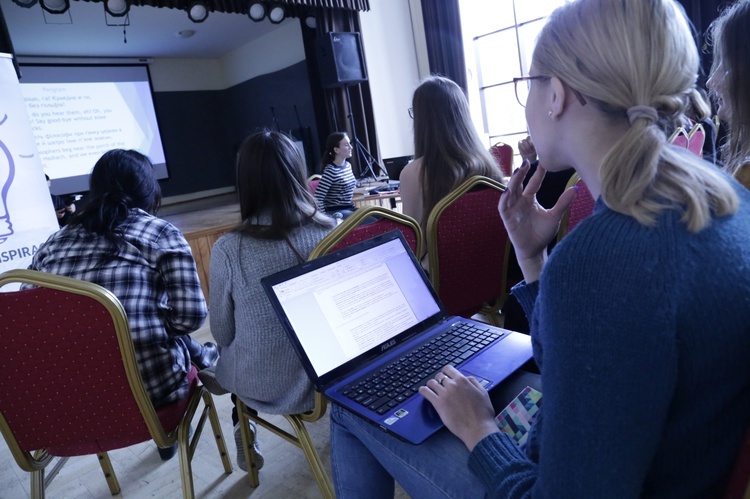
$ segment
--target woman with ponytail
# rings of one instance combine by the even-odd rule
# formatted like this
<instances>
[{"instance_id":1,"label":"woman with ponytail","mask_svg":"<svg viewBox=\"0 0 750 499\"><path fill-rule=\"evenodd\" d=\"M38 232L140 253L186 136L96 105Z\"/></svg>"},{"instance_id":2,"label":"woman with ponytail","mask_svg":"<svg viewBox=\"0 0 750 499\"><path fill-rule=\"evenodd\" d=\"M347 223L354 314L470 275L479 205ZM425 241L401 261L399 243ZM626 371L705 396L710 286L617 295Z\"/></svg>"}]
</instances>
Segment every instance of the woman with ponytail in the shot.
<instances>
[{"instance_id":1,"label":"woman with ponytail","mask_svg":"<svg viewBox=\"0 0 750 499\"><path fill-rule=\"evenodd\" d=\"M187 334L202 326L207 314L207 308L190 248L181 232L169 223L153 215L160 205L160 190L150 159L137 151L116 149L107 152L96 162L90 177L89 202L68 225L51 236L35 254L30 269L66 276L95 283L108 289L120 300L127 314L140 371L149 395L156 408L181 399L188 394L188 375L193 361L200 370L215 363L219 353L215 344L200 345ZM171 449L161 450L164 457L170 457Z\"/></svg>"},{"instance_id":2,"label":"woman with ponytail","mask_svg":"<svg viewBox=\"0 0 750 499\"><path fill-rule=\"evenodd\" d=\"M541 373L542 407L523 446L497 428L493 417L499 411L479 382L448 365L419 391L436 410L447 428L418 447L398 442L344 409L332 407L332 464L338 497L364 496L368 490L387 488L390 474L413 496L424 497L590 497L721 497L750 418L750 333L750 193L732 178L687 151L671 146L658 123L682 114L697 79L698 53L683 11L675 0L576 0L553 12L538 38L528 76L517 81L531 84L525 111L528 124L541 164L524 189L527 162L510 180L498 206L526 280L512 289L530 319L535 358ZM574 166L597 201L595 211L557 244L548 258L546 250L576 192L568 189L551 210L541 208L534 196L547 170L552 172ZM350 463L369 463L378 470L360 474Z\"/></svg>"}]
</instances>

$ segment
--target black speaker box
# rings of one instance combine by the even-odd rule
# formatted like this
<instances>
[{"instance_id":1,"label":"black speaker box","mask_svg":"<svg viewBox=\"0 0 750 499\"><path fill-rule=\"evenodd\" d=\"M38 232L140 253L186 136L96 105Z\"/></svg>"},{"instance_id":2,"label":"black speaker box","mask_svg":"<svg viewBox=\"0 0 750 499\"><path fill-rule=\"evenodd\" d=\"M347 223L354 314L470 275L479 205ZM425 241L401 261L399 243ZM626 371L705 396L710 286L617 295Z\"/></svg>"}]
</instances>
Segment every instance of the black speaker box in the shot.
<instances>
[{"instance_id":1,"label":"black speaker box","mask_svg":"<svg viewBox=\"0 0 750 499\"><path fill-rule=\"evenodd\" d=\"M342 32L338 33L329 32L316 39L316 50L322 85L327 88L359 83L367 81L367 73L359 33Z\"/></svg>"}]
</instances>

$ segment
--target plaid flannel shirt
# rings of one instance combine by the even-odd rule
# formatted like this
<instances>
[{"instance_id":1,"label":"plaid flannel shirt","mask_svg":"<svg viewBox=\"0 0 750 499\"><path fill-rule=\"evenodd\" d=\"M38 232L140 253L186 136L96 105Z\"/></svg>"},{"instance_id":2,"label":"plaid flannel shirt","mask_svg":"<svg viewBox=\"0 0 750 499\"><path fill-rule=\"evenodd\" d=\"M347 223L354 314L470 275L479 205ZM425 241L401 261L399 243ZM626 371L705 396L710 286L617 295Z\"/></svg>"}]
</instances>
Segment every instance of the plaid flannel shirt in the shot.
<instances>
[{"instance_id":1,"label":"plaid flannel shirt","mask_svg":"<svg viewBox=\"0 0 750 499\"><path fill-rule=\"evenodd\" d=\"M134 208L127 219L119 228L124 241L117 252L105 238L89 232L79 225L68 226L52 235L34 256L30 269L66 276L99 284L112 292L121 302L127 314L140 371L151 400L158 406L173 402L187 395L188 391L186 376L191 367L189 353L179 337L200 327L206 318L207 308L190 248L182 233L170 223Z\"/></svg>"}]
</instances>

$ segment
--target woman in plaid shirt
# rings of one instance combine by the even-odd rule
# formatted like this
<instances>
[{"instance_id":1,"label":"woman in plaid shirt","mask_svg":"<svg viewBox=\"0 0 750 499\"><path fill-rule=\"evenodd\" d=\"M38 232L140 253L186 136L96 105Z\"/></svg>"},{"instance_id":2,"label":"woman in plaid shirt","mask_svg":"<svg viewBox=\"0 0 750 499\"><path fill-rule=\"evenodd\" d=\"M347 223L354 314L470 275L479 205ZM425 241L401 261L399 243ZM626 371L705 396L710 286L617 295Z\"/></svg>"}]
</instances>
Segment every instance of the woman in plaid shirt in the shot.
<instances>
[{"instance_id":1,"label":"woman in plaid shirt","mask_svg":"<svg viewBox=\"0 0 750 499\"><path fill-rule=\"evenodd\" d=\"M154 406L159 407L183 398L188 394L187 376L191 369L191 359L200 369L214 364L219 355L214 344L202 345L187 335L202 325L207 315L207 308L190 248L182 233L169 223L152 215L159 207L161 195L149 158L136 151L116 149L104 154L95 165L90 178L90 202L66 227L52 235L34 256L30 269L66 276L95 283L108 289L120 300L127 314L141 375Z\"/></svg>"}]
</instances>

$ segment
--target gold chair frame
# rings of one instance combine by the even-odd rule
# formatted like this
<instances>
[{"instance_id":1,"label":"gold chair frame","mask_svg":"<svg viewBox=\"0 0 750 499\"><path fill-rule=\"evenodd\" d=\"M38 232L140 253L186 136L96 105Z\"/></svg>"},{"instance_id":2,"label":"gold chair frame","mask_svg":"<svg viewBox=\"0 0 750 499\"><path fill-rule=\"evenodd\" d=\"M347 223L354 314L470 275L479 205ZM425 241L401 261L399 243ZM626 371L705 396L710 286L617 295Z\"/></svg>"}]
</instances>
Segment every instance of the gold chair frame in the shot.
<instances>
[{"instance_id":1,"label":"gold chair frame","mask_svg":"<svg viewBox=\"0 0 750 499\"><path fill-rule=\"evenodd\" d=\"M283 415L290 424L294 433L285 430L256 414L252 413L241 400L237 397L237 409L240 416L240 426L242 437L242 443L248 467L248 478L251 485L256 488L259 484L259 474L253 451L253 434L250 430L248 419L252 421L282 438L302 449L322 494L325 499L331 499L335 497L332 484L318 453L304 424L317 421L325 415L327 408L327 400L321 393L315 392L315 408L309 412L298 414Z\"/></svg>"},{"instance_id":2,"label":"gold chair frame","mask_svg":"<svg viewBox=\"0 0 750 499\"><path fill-rule=\"evenodd\" d=\"M427 221L427 238L429 261L429 276L434 289L439 293L440 286L439 255L437 236L435 229L444 211L464 194L479 186L484 186L504 192L506 188L501 182L482 176L473 176L466 180L453 191L439 201L431 211ZM493 302L483 305L479 313L487 315L494 325L500 325L495 316L502 308L508 295L506 290L507 282L507 269L512 245L509 240L503 257L504 261L501 286L502 292Z\"/></svg>"},{"instance_id":3,"label":"gold chair frame","mask_svg":"<svg viewBox=\"0 0 750 499\"><path fill-rule=\"evenodd\" d=\"M144 386L138 367L126 312L117 297L104 287L89 282L31 270L11 270L0 275L0 287L13 283L23 283L89 297L104 306L111 316L122 356L123 366L134 398L150 434L159 448L166 448L178 443L183 498L195 497L191 462L205 423L209 418L225 473L231 473L232 469L223 435L211 394L202 386L197 387L191 397L183 417L175 430L166 432L159 419ZM55 467L49 480L44 479L45 468L53 458L46 450L38 450L33 454L22 450L5 418L0 412L0 429L19 467L31 473L31 498L43 498L45 487L58 471L60 466ZM96 454L112 495L120 493L120 487L107 453ZM190 439L190 426L201 400L205 403L192 439ZM63 463L69 458L63 458Z\"/></svg>"},{"instance_id":4,"label":"gold chair frame","mask_svg":"<svg viewBox=\"0 0 750 499\"><path fill-rule=\"evenodd\" d=\"M689 140L688 135L686 131L683 127L677 127L672 133L668 139L668 144L673 144L677 137L681 135L685 136L686 140Z\"/></svg>"},{"instance_id":5,"label":"gold chair frame","mask_svg":"<svg viewBox=\"0 0 750 499\"><path fill-rule=\"evenodd\" d=\"M312 260L328 253L338 244L355 228L360 225L362 221L369 217L375 217L386 218L410 227L414 230L416 239L416 254L418 258L422 251L422 234L421 229L417 221L411 217L387 208L376 206L367 206L359 208L318 243L311 253L309 259Z\"/></svg>"}]
</instances>

